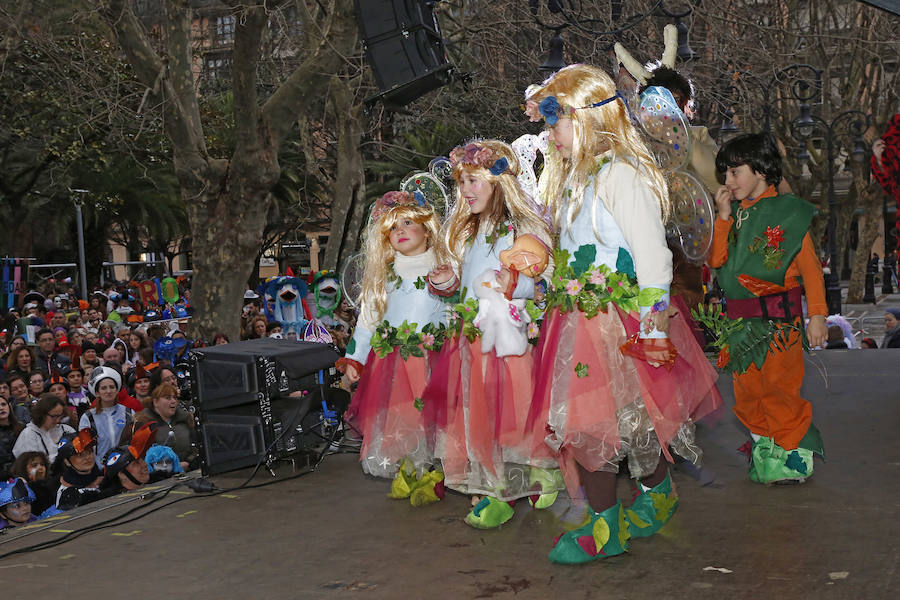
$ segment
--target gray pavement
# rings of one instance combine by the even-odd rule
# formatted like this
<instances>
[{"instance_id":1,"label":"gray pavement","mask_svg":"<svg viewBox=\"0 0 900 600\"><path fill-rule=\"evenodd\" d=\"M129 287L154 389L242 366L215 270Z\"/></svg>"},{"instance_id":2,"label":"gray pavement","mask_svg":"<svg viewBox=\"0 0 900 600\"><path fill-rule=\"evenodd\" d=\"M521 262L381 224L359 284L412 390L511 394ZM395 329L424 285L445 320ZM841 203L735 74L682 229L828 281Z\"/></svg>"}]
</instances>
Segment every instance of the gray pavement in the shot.
<instances>
[{"instance_id":1,"label":"gray pavement","mask_svg":"<svg viewBox=\"0 0 900 600\"><path fill-rule=\"evenodd\" d=\"M139 505L163 507L144 518L88 534L55 548L0 559L4 597L15 598L326 598L462 598L783 599L896 599L898 588L900 492L900 396L896 376L900 350L831 350L809 356L805 389L826 444L828 462L817 461L815 475L803 486L765 487L748 481L746 459L735 450L748 438L728 410L716 424L699 428L712 483L703 487L683 468L672 474L682 501L672 521L655 537L632 541L629 554L580 567L550 565L545 556L562 525L564 502L550 511L534 511L519 505L514 519L497 531L476 531L462 523L469 499L454 494L435 505L419 509L385 497L390 484L363 476L354 455L330 455L314 473L292 480L211 498L192 497L179 488L153 506L140 499L20 537L0 537L0 553L64 536L63 532L118 515ZM221 487L236 485L246 479L247 470L212 478ZM732 401L729 377L719 381L729 407ZM630 499L627 479L620 478L620 497ZM278 476L290 475L290 467L284 465ZM272 480L263 473L253 483ZM172 498L187 498L167 507Z\"/></svg>"}]
</instances>

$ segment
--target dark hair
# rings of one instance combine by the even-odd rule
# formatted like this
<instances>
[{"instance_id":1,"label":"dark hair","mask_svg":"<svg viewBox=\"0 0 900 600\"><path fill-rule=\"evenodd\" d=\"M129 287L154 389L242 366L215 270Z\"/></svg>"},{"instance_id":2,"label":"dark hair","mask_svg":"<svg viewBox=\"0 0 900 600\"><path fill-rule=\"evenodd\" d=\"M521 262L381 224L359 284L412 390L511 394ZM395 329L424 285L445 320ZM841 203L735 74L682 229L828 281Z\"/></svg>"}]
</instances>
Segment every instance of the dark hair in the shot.
<instances>
[{"instance_id":1,"label":"dark hair","mask_svg":"<svg viewBox=\"0 0 900 600\"><path fill-rule=\"evenodd\" d=\"M645 86L640 89L638 93L643 93L647 88L657 86L665 88L674 94L677 92L682 96L684 106L679 105L683 112L685 106L693 99L693 87L687 78L673 69L660 65L652 71L652 77L649 78Z\"/></svg>"},{"instance_id":2,"label":"dark hair","mask_svg":"<svg viewBox=\"0 0 900 600\"><path fill-rule=\"evenodd\" d=\"M51 410L57 406L62 406L65 410L66 406L66 402L49 393L43 393L38 399L36 403L31 408L31 421L38 427L42 427L45 419Z\"/></svg>"},{"instance_id":3,"label":"dark hair","mask_svg":"<svg viewBox=\"0 0 900 600\"><path fill-rule=\"evenodd\" d=\"M39 458L43 462L49 476L50 467L49 458L45 453L34 451L24 452L18 456L10 468L10 475L17 477L21 477L30 482L28 471L28 463L35 458Z\"/></svg>"},{"instance_id":4,"label":"dark hair","mask_svg":"<svg viewBox=\"0 0 900 600\"><path fill-rule=\"evenodd\" d=\"M274 329L278 328L282 328L282 323L278 321L271 321L273 322L268 322L266 328L267 333L271 333Z\"/></svg>"},{"instance_id":5,"label":"dark hair","mask_svg":"<svg viewBox=\"0 0 900 600\"><path fill-rule=\"evenodd\" d=\"M716 156L716 167L718 172L723 173L730 168L746 165L754 172L765 176L765 181L771 185L776 185L782 180L782 160L775 139L768 133L749 133L736 136L724 144Z\"/></svg>"},{"instance_id":6,"label":"dark hair","mask_svg":"<svg viewBox=\"0 0 900 600\"><path fill-rule=\"evenodd\" d=\"M28 384L30 385L31 381L30 383L31 378L35 375L41 375L43 379L47 380L48 376L44 370L40 369L33 369L28 375Z\"/></svg>"},{"instance_id":7,"label":"dark hair","mask_svg":"<svg viewBox=\"0 0 900 600\"><path fill-rule=\"evenodd\" d=\"M8 419L9 423L8 427L11 427L14 434L16 437L24 429L24 425L19 422L15 414L12 400L0 396L0 401L6 401L9 411Z\"/></svg>"},{"instance_id":8,"label":"dark hair","mask_svg":"<svg viewBox=\"0 0 900 600\"><path fill-rule=\"evenodd\" d=\"M52 329L48 327L44 327L40 329L39 329L35 335L35 341L39 340L41 336L47 333L51 334L54 338L55 340L55 335Z\"/></svg>"},{"instance_id":9,"label":"dark hair","mask_svg":"<svg viewBox=\"0 0 900 600\"><path fill-rule=\"evenodd\" d=\"M216 333L213 338L213 345L215 345L220 339L224 339L226 343L230 343L230 341L228 337L225 333L219 332L221 333Z\"/></svg>"},{"instance_id":10,"label":"dark hair","mask_svg":"<svg viewBox=\"0 0 900 600\"><path fill-rule=\"evenodd\" d=\"M872 338L866 337L861 340L861 343L865 343L870 345L872 349L877 349L878 347L877 342Z\"/></svg>"},{"instance_id":11,"label":"dark hair","mask_svg":"<svg viewBox=\"0 0 900 600\"><path fill-rule=\"evenodd\" d=\"M8 374L5 381L10 388L13 381L17 380L21 380L27 387L28 383L25 379L24 375L20 372L14 371Z\"/></svg>"}]
</instances>

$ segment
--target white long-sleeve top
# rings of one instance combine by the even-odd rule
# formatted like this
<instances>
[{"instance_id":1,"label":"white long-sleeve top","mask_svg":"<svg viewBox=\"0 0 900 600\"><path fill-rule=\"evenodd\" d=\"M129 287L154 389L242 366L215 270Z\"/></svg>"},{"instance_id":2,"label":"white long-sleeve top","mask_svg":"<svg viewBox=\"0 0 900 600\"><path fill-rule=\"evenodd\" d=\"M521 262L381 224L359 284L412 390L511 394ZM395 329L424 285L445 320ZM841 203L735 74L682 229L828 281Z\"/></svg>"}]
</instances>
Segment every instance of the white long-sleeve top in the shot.
<instances>
[{"instance_id":1,"label":"white long-sleeve top","mask_svg":"<svg viewBox=\"0 0 900 600\"><path fill-rule=\"evenodd\" d=\"M28 423L25 428L19 435L13 448L13 455L17 458L22 454L26 452L39 452L47 454L50 464L55 460L58 450L58 442L64 434L75 432L70 426L62 424L58 424L51 428L49 431L32 423Z\"/></svg>"},{"instance_id":2,"label":"white long-sleeve top","mask_svg":"<svg viewBox=\"0 0 900 600\"><path fill-rule=\"evenodd\" d=\"M371 346L371 338L378 326L385 320L393 326L401 325L404 321L417 324L420 329L429 322L436 325L447 322L446 308L443 301L429 292L427 286L422 289L414 287L418 278L426 278L428 273L436 266L433 251L429 249L423 254L412 256L405 256L396 252L393 264L394 273L399 277L399 281L385 283L387 291L387 307L384 315L379 318L372 305L363 299L359 319L350 344L346 357L365 365Z\"/></svg>"},{"instance_id":3,"label":"white long-sleeve top","mask_svg":"<svg viewBox=\"0 0 900 600\"><path fill-rule=\"evenodd\" d=\"M629 253L634 264L635 273L640 289L655 288L663 291L666 303L672 279L672 255L666 244L666 236L659 202L643 175L627 160L617 159L606 164L589 181L585 189L582 207L570 224L564 212L561 225L560 248L570 251L570 256L583 245L593 245L597 252L594 264L604 264L615 271L621 248ZM652 308L641 306L641 317ZM663 337L658 331L648 337Z\"/></svg>"}]
</instances>

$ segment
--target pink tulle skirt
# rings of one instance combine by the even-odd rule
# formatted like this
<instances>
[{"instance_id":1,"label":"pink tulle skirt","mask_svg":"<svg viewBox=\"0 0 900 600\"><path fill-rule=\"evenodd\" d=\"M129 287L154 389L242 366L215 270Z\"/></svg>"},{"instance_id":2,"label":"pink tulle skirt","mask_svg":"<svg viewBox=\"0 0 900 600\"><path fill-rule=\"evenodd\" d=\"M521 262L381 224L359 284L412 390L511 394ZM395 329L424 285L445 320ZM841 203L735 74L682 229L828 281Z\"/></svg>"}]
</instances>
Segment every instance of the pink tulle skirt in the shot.
<instances>
[{"instance_id":1,"label":"pink tulle skirt","mask_svg":"<svg viewBox=\"0 0 900 600\"><path fill-rule=\"evenodd\" d=\"M447 341L433 364L432 375L425 393L425 420L428 425L430 445L444 472L446 486L464 493L490 495L505 501L561 489L562 482L552 450L540 442L544 436L543 428L539 431L528 429L526 425L533 395L533 359L531 348L523 355L499 358L492 352L484 354L481 350L480 338L470 343L464 338Z\"/></svg>"},{"instance_id":2,"label":"pink tulle skirt","mask_svg":"<svg viewBox=\"0 0 900 600\"><path fill-rule=\"evenodd\" d=\"M669 336L679 353L671 371L624 355L618 348L640 328L637 313L627 314L613 305L589 320L578 310L563 314L554 308L545 319L536 353L536 376L534 400L527 421L527 428L545 433L544 443L555 451L570 493L576 495L579 487L577 463L591 471L617 471L619 462L627 457L632 476L641 477L650 474L657 465L660 451L672 462L672 451L697 464L703 456L694 439L694 422L714 412L723 402L715 386L717 374L697 342L686 320L679 315L671 319ZM685 307L677 297L673 302L683 315Z\"/></svg>"},{"instance_id":3,"label":"pink tulle skirt","mask_svg":"<svg viewBox=\"0 0 900 600\"><path fill-rule=\"evenodd\" d=\"M428 367L426 358L411 356L405 361L396 351L380 359L371 351L364 372L344 418L363 435L360 453L360 460L364 471L375 476L392 478L396 473L403 458L410 459L419 474L432 465L432 457L426 442L426 428L421 403L426 383Z\"/></svg>"}]
</instances>

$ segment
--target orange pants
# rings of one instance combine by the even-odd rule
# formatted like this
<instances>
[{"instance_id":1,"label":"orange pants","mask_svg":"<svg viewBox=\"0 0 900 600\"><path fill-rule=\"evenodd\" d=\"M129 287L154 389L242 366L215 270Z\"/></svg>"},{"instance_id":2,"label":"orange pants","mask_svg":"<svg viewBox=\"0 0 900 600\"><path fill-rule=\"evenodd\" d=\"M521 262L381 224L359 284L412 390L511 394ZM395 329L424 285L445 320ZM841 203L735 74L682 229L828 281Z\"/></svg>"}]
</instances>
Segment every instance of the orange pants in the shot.
<instances>
[{"instance_id":1,"label":"orange pants","mask_svg":"<svg viewBox=\"0 0 900 600\"><path fill-rule=\"evenodd\" d=\"M744 374L734 374L735 414L751 433L774 438L776 444L787 450L794 450L807 432L812 420L812 405L799 395L804 375L803 350L799 331L791 331L788 336L788 350L781 351L772 346L774 353L767 356L761 370L752 365Z\"/></svg>"}]
</instances>

